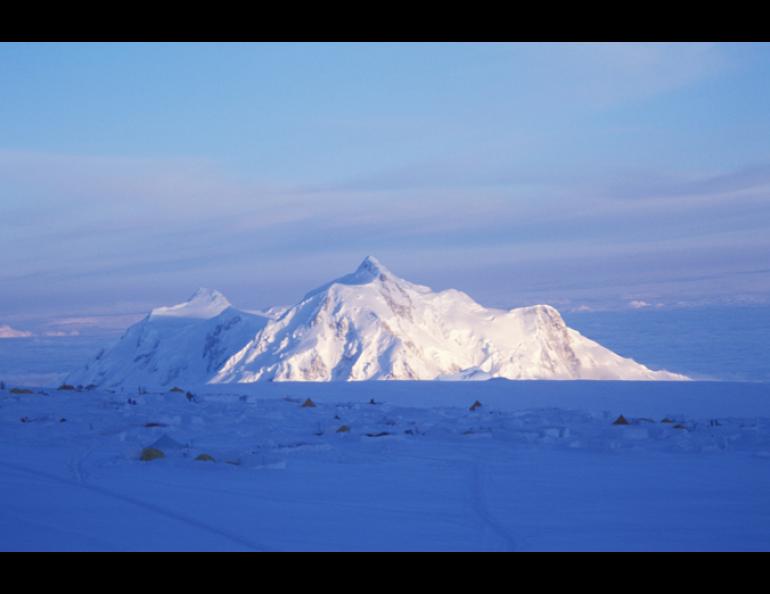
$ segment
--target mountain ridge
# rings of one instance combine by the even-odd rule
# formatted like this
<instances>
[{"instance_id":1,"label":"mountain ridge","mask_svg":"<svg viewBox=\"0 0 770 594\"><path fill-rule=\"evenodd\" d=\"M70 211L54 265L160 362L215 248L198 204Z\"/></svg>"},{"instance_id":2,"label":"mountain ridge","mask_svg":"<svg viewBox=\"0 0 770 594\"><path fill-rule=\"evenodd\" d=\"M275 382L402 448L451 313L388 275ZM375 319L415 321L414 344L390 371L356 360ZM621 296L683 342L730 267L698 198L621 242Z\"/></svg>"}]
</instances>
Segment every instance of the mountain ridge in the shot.
<instances>
[{"instance_id":1,"label":"mountain ridge","mask_svg":"<svg viewBox=\"0 0 770 594\"><path fill-rule=\"evenodd\" d=\"M118 385L137 383L245 383L266 381L448 380L488 379L498 377L513 379L602 379L683 380L687 377L665 371L655 371L612 352L568 327L555 307L542 304L506 310L486 308L461 291L450 289L438 292L398 277L373 256L367 256L356 270L313 289L293 306L257 313L238 310L218 291L200 288L186 303L154 309L145 319L128 330L120 342L87 369L71 374L70 382Z\"/></svg>"}]
</instances>

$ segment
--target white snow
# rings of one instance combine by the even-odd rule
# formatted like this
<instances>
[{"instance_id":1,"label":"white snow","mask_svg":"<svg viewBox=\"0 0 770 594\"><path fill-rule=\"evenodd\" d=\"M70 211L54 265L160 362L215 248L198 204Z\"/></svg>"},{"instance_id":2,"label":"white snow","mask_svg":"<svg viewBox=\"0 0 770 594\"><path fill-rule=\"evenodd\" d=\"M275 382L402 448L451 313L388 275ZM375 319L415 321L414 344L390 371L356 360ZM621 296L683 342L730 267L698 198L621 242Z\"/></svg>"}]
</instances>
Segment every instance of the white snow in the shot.
<instances>
[{"instance_id":1,"label":"white snow","mask_svg":"<svg viewBox=\"0 0 770 594\"><path fill-rule=\"evenodd\" d=\"M0 390L0 550L768 550L770 546L770 385L765 383L691 382L516 382L497 379L486 382L425 382L271 383L181 386L194 393L82 391L33 390L32 395ZM138 460L143 447L161 448L166 457L148 462ZM622 413L630 425L611 424ZM195 461L200 454L209 454L215 461ZM316 407L300 406L309 397ZM477 399L482 407L468 410Z\"/></svg>"},{"instance_id":2,"label":"white snow","mask_svg":"<svg viewBox=\"0 0 770 594\"><path fill-rule=\"evenodd\" d=\"M217 298L212 302L194 303L188 309L184 303L170 308L160 308L129 329L115 345L101 352L83 368L68 375L66 381L74 384L115 386L123 384L132 385L156 385L169 386L178 383L204 383L236 352L265 325L267 318L228 307L221 309L224 300ZM194 317L183 317L182 311L189 311Z\"/></svg>"},{"instance_id":3,"label":"white snow","mask_svg":"<svg viewBox=\"0 0 770 594\"><path fill-rule=\"evenodd\" d=\"M219 292L212 289L200 288L186 301L176 305L156 308L150 314L150 318L166 317L192 319L210 319L218 315L230 306L229 301Z\"/></svg>"},{"instance_id":4,"label":"white snow","mask_svg":"<svg viewBox=\"0 0 770 594\"><path fill-rule=\"evenodd\" d=\"M105 386L138 385L167 386L175 382L246 383L261 381L437 380L475 380L502 377L512 379L582 379L681 380L687 377L665 371L654 371L633 360L621 357L566 326L559 312L546 304L507 310L484 308L464 293L453 289L438 292L399 278L371 255L353 272L309 292L298 304L288 308L274 308L261 315L235 310L219 292L201 289L187 303L155 309L146 319L129 329L121 341L84 369L71 375L67 382ZM237 316L250 322L231 332L223 316ZM217 332L217 357L205 356L211 332Z\"/></svg>"}]
</instances>

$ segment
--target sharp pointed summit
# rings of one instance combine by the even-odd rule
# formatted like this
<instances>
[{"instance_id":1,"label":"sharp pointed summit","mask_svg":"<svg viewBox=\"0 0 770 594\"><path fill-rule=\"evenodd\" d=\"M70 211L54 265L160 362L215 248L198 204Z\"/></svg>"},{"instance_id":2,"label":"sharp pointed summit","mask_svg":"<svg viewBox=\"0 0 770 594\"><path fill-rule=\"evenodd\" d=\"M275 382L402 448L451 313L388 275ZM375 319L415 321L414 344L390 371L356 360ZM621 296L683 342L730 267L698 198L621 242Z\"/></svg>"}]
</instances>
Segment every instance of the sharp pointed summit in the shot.
<instances>
[{"instance_id":1,"label":"sharp pointed summit","mask_svg":"<svg viewBox=\"0 0 770 594\"><path fill-rule=\"evenodd\" d=\"M188 300L188 302L199 301L213 301L222 299L227 300L222 293L215 289L205 288L198 288Z\"/></svg>"},{"instance_id":2,"label":"sharp pointed summit","mask_svg":"<svg viewBox=\"0 0 770 594\"><path fill-rule=\"evenodd\" d=\"M361 263L355 271L333 280L309 292L303 297L303 301L313 298L317 294L330 290L333 286L349 286L366 285L375 281L386 282L390 282L403 284L408 282L394 274L373 256L367 256Z\"/></svg>"},{"instance_id":3,"label":"sharp pointed summit","mask_svg":"<svg viewBox=\"0 0 770 594\"><path fill-rule=\"evenodd\" d=\"M378 259L370 255L364 259L356 270L355 274L363 276L368 275L374 278L387 275L393 275Z\"/></svg>"}]
</instances>

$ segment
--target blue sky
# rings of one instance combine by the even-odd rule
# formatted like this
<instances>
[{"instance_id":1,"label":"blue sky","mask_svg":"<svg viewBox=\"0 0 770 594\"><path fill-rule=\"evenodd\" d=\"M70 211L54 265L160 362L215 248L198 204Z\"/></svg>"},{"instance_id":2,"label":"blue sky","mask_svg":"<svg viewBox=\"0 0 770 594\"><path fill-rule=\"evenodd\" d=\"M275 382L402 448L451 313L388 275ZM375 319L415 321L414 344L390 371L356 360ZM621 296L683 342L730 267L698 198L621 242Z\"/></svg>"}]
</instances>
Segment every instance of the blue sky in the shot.
<instances>
[{"instance_id":1,"label":"blue sky","mask_svg":"<svg viewBox=\"0 0 770 594\"><path fill-rule=\"evenodd\" d=\"M546 301L564 309L629 307L631 302L670 306L767 301L770 289L770 45L757 44L0 44L0 319L0 323L38 316L128 313L183 299L200 286L214 286L244 308L293 302L312 287L352 270L366 254L374 254L400 276L438 288L459 287L484 304L503 307Z\"/></svg>"}]
</instances>

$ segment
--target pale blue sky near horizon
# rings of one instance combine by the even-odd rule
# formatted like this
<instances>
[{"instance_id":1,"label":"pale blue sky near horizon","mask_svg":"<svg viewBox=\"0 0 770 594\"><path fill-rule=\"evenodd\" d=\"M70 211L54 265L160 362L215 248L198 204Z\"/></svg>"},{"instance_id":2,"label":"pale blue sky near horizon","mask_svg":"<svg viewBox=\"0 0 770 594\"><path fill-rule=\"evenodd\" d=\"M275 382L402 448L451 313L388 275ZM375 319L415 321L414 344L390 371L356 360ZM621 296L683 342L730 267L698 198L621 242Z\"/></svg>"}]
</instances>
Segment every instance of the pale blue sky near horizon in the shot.
<instances>
[{"instance_id":1,"label":"pale blue sky near horizon","mask_svg":"<svg viewBox=\"0 0 770 594\"><path fill-rule=\"evenodd\" d=\"M126 313L182 300L200 286L218 287L237 305L254 308L295 301L311 288L354 269L365 255L374 254L400 276L439 289L457 287L487 306L508 307L544 301L568 310L630 307L632 303L663 307L769 301L770 285L770 44L60 44L4 43L0 45L0 287L0 324L41 316Z\"/></svg>"}]
</instances>

